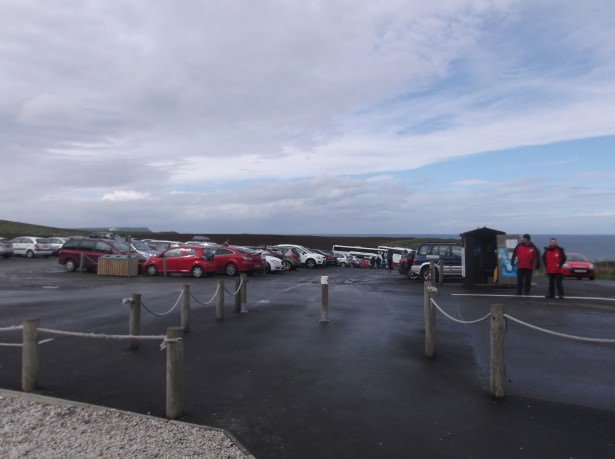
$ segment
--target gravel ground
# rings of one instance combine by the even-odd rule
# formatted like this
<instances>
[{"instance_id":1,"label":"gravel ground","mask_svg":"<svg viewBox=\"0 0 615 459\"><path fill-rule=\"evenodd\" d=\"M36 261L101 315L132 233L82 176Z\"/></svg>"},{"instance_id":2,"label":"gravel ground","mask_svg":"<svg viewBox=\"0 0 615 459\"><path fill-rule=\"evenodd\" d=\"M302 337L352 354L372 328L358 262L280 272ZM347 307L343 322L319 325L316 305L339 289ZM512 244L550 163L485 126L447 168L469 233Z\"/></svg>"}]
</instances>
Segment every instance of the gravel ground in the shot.
<instances>
[{"instance_id":1,"label":"gravel ground","mask_svg":"<svg viewBox=\"0 0 615 459\"><path fill-rule=\"evenodd\" d=\"M191 457L218 458L250 458L222 431L201 426L140 415L132 413L44 397L1 391L0 396L0 458L42 458L51 459L84 457L119 458L187 458Z\"/></svg>"}]
</instances>

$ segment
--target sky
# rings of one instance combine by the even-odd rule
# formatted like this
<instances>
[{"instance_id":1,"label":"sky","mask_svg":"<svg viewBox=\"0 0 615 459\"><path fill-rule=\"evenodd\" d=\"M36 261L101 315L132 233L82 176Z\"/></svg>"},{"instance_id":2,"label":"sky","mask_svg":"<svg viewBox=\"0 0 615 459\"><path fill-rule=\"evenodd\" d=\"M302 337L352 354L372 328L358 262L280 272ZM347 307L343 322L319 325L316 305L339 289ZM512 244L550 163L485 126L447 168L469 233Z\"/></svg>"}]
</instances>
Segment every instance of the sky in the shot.
<instances>
[{"instance_id":1,"label":"sky","mask_svg":"<svg viewBox=\"0 0 615 459\"><path fill-rule=\"evenodd\" d=\"M559 0L385 0L377 2L340 0L185 0L179 3L159 0L0 0L0 219L68 228L136 226L190 233L353 234L455 234L485 226L512 233L615 234L615 210L615 2L608 0L563 1Z\"/></svg>"}]
</instances>

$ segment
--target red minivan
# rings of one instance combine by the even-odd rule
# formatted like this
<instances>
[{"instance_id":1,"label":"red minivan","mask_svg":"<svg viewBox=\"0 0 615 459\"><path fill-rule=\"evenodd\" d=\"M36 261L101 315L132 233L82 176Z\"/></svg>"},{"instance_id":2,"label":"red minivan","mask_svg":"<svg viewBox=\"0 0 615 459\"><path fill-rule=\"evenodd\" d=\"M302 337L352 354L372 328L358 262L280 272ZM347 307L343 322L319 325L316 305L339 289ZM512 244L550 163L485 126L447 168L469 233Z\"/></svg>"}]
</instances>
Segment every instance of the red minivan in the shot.
<instances>
[{"instance_id":1,"label":"red minivan","mask_svg":"<svg viewBox=\"0 0 615 459\"><path fill-rule=\"evenodd\" d=\"M80 238L77 237L68 239L58 252L58 262L65 266L66 271L72 272L81 267L81 260L83 260L83 268L92 271L96 271L98 264L98 258L104 255L127 255L129 251L129 247L126 242L118 240L91 238ZM138 262L142 263L143 259Z\"/></svg>"}]
</instances>

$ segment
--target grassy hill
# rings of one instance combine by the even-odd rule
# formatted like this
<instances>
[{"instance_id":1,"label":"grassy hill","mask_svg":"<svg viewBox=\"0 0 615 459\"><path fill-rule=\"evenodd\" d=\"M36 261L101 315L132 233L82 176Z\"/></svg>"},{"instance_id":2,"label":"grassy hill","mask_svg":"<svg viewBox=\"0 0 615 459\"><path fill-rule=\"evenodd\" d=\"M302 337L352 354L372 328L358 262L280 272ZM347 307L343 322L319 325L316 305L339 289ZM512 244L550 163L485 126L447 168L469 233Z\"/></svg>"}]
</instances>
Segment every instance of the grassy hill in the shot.
<instances>
[{"instance_id":1,"label":"grassy hill","mask_svg":"<svg viewBox=\"0 0 615 459\"><path fill-rule=\"evenodd\" d=\"M414 248L421 242L428 239L422 238L413 238L401 239L394 237L368 236L324 236L302 235L256 234L244 233L240 234L226 233L215 234L201 233L206 235L214 242L222 243L230 239L231 244L258 246L279 244L283 243L290 244L298 244L317 249L330 249L335 244L340 244L370 247L376 247L380 245ZM0 237L12 238L20 236L70 236L87 235L90 231L86 229L75 229L59 228L4 220L0 220ZM137 238L147 238L179 241L184 242L192 239L194 234L183 234L175 232L149 232L145 233L131 232L131 236ZM126 237L128 233L118 232Z\"/></svg>"}]
</instances>

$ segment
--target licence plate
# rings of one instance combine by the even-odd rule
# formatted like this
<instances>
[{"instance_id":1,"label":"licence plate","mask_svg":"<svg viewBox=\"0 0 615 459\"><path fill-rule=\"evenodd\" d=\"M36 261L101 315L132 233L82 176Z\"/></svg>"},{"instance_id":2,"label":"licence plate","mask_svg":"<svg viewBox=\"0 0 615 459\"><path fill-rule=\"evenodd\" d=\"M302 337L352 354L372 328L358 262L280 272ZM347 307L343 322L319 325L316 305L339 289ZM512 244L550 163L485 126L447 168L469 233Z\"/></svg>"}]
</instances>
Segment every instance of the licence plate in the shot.
<instances>
[{"instance_id":1,"label":"licence plate","mask_svg":"<svg viewBox=\"0 0 615 459\"><path fill-rule=\"evenodd\" d=\"M580 274L585 273L587 273L587 270L585 269L574 269L573 272L576 273Z\"/></svg>"}]
</instances>

